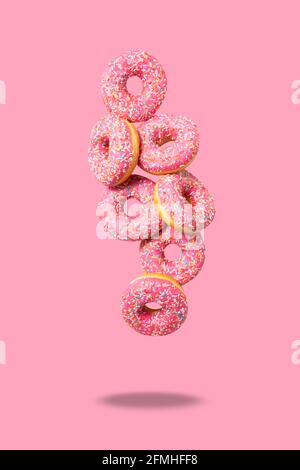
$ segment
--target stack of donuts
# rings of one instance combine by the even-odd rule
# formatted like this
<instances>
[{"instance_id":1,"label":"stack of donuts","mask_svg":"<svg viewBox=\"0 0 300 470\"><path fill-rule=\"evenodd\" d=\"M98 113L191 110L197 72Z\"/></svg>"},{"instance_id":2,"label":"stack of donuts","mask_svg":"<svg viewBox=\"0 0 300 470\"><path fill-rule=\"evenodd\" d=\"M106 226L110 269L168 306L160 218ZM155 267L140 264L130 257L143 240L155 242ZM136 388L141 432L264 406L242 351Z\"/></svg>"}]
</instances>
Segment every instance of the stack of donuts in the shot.
<instances>
[{"instance_id":1,"label":"stack of donuts","mask_svg":"<svg viewBox=\"0 0 300 470\"><path fill-rule=\"evenodd\" d=\"M123 317L128 325L141 334L153 336L163 336L176 331L185 321L188 310L187 300L182 286L195 277L201 270L205 259L204 230L213 220L215 211L213 199L203 183L185 169L193 160L198 152L199 140L197 126L189 119L181 115L156 114L165 96L167 88L167 79L161 64L152 56L141 50L134 50L111 60L102 78L101 91L108 113L92 128L88 156L90 168L104 188L101 200L97 207L97 215L101 223L101 229L109 238L140 241L140 258L143 274L132 281L122 296L121 309ZM144 85L140 94L134 95L128 91L127 82L132 75L138 77ZM178 259L168 260L164 253L165 247L174 243L182 250ZM126 203L133 198L139 202L139 216L130 216ZM156 176L149 178L133 173L137 165L146 172ZM156 308L150 307L155 302Z\"/></svg>"}]
</instances>

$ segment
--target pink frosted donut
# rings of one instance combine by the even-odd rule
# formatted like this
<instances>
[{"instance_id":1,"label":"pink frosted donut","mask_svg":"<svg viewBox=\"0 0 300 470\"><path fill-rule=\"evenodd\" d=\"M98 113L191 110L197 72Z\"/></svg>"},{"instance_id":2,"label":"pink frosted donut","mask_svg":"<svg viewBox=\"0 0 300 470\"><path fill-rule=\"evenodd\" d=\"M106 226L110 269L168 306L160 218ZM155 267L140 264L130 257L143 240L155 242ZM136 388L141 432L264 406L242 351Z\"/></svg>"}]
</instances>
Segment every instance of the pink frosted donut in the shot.
<instances>
[{"instance_id":1,"label":"pink frosted donut","mask_svg":"<svg viewBox=\"0 0 300 470\"><path fill-rule=\"evenodd\" d=\"M184 231L185 235L197 233L212 222L215 214L215 210L213 198L203 184L192 175L190 175L186 170L177 174L163 176L157 181L154 191L154 202L159 214L165 223L178 231Z\"/></svg>"},{"instance_id":2,"label":"pink frosted donut","mask_svg":"<svg viewBox=\"0 0 300 470\"><path fill-rule=\"evenodd\" d=\"M178 239L173 236L165 240L162 233L158 239L150 240L143 240L140 245L140 259L143 270L148 273L162 273L170 276L177 280L181 285L187 283L199 273L203 265L205 258L205 249L204 244L199 244L196 240L190 241L185 238ZM180 258L173 260L168 260L164 253L165 248L171 244L176 244L181 250Z\"/></svg>"},{"instance_id":3,"label":"pink frosted donut","mask_svg":"<svg viewBox=\"0 0 300 470\"><path fill-rule=\"evenodd\" d=\"M121 305L121 311L126 323L140 333L145 335L154 336L163 336L174 332L180 327L186 318L188 309L186 297L182 288L173 278L162 274L146 274L131 282L128 288L122 296ZM158 303L162 308L157 309L148 308L147 304L152 302Z\"/></svg>"},{"instance_id":4,"label":"pink frosted donut","mask_svg":"<svg viewBox=\"0 0 300 470\"><path fill-rule=\"evenodd\" d=\"M133 171L137 163L139 154L139 137L137 132L133 125L127 121L113 116L106 116L99 121L92 129L88 154L88 159L91 169L95 174L97 179L106 185L113 186L120 184L126 180Z\"/></svg>"},{"instance_id":5,"label":"pink frosted donut","mask_svg":"<svg viewBox=\"0 0 300 470\"><path fill-rule=\"evenodd\" d=\"M114 188L107 188L102 197L97 207L96 214L100 219L97 229L97 234L99 238L116 238L122 240L140 240L149 238L159 231L161 226L159 217L153 203L153 194L155 183L145 177L138 175L131 175L129 179L124 183ZM130 210L127 205L130 198L136 199L139 203L135 210Z\"/></svg>"},{"instance_id":6,"label":"pink frosted donut","mask_svg":"<svg viewBox=\"0 0 300 470\"><path fill-rule=\"evenodd\" d=\"M153 116L161 104L166 93L167 85L167 81L165 73L161 65L155 58L144 51L140 50L133 50L112 60L103 76L102 80L101 89L104 102L108 110L114 115L127 119L132 122L147 120ZM134 75L143 81L143 91L137 95L130 94L127 88L127 80Z\"/></svg>"},{"instance_id":7,"label":"pink frosted donut","mask_svg":"<svg viewBox=\"0 0 300 470\"><path fill-rule=\"evenodd\" d=\"M199 137L196 125L189 119L183 116L169 116L165 114L161 114L155 116L150 120L139 127L139 131L141 139L141 151L138 165L144 170L152 174L160 175L165 174L178 172L190 164L198 152L199 144ZM172 144L161 147L168 142L172 142Z\"/></svg>"}]
</instances>

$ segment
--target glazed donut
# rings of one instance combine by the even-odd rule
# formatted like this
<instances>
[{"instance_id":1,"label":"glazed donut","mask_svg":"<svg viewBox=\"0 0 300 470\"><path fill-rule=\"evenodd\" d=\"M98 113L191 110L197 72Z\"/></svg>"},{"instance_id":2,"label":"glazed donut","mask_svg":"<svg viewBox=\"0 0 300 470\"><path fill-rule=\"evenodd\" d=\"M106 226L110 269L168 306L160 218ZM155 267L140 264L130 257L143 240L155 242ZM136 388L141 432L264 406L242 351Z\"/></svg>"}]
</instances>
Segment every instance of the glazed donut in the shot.
<instances>
[{"instance_id":1,"label":"glazed donut","mask_svg":"<svg viewBox=\"0 0 300 470\"><path fill-rule=\"evenodd\" d=\"M197 154L199 146L199 137L197 127L191 120L183 116L169 116L165 114L161 114L155 116L147 122L140 125L139 130L141 141L141 151L138 164L144 170L152 174L160 175L178 172L190 164ZM166 147L161 147L164 143L172 141L172 144Z\"/></svg>"},{"instance_id":2,"label":"glazed donut","mask_svg":"<svg viewBox=\"0 0 300 470\"><path fill-rule=\"evenodd\" d=\"M183 171L178 174L168 175L163 176L157 181L154 191L154 202L159 214L165 223L178 231L184 231L184 235L194 235L207 226L213 221L215 213L214 201L212 196L201 182L187 171Z\"/></svg>"},{"instance_id":3,"label":"glazed donut","mask_svg":"<svg viewBox=\"0 0 300 470\"><path fill-rule=\"evenodd\" d=\"M96 210L96 215L101 219L97 226L97 232L98 238L116 238L122 240L140 240L149 238L159 231L161 227L161 222L153 202L153 194L155 183L147 178L139 175L131 175L129 179L124 183L114 188L107 188L104 192ZM130 210L127 206L129 198L134 198L140 203L138 209L138 214L134 213L130 214Z\"/></svg>"},{"instance_id":4,"label":"glazed donut","mask_svg":"<svg viewBox=\"0 0 300 470\"><path fill-rule=\"evenodd\" d=\"M162 233L158 239L150 240L143 240L140 245L140 260L143 270L148 273L162 273L172 277L178 281L181 285L187 283L199 273L203 265L205 258L205 249L204 244L200 244L196 241L191 241L184 238L179 239L174 236L164 240ZM176 244L181 250L181 254L179 258L174 260L168 260L164 253L165 248L171 244Z\"/></svg>"},{"instance_id":5,"label":"glazed donut","mask_svg":"<svg viewBox=\"0 0 300 470\"><path fill-rule=\"evenodd\" d=\"M152 274L145 274L132 281L122 297L121 304L121 311L126 323L140 333L145 335L154 336L163 336L171 333L177 330L182 324L186 318L188 309L186 297L182 288L178 282L171 277L162 274L154 273ZM158 309L151 309L146 305L152 302L156 302L162 307Z\"/></svg>"},{"instance_id":6,"label":"glazed donut","mask_svg":"<svg viewBox=\"0 0 300 470\"><path fill-rule=\"evenodd\" d=\"M127 121L113 116L106 116L99 121L92 129L88 154L88 160L90 165L91 171L95 173L97 179L104 184L111 186L115 186L124 182L130 175L133 171L137 163L139 154L139 137L138 133L133 125Z\"/></svg>"},{"instance_id":7,"label":"glazed donut","mask_svg":"<svg viewBox=\"0 0 300 470\"><path fill-rule=\"evenodd\" d=\"M104 101L107 108L113 115L129 120L130 122L143 121L147 120L153 116L161 104L166 93L167 85L167 81L165 73L161 65L155 58L144 51L140 50L133 50L112 60L103 76L101 86L101 90ZM127 85L127 80L134 75L143 81L143 90L141 94L135 95L128 92Z\"/></svg>"}]
</instances>

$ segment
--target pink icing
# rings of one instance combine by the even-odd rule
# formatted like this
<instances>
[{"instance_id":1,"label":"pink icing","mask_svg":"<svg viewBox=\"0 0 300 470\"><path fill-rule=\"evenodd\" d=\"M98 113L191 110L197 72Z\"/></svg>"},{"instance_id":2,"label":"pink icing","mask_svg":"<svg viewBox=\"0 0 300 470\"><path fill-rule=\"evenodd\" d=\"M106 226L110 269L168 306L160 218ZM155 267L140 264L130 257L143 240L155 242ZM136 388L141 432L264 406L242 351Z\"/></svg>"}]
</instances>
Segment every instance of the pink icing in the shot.
<instances>
[{"instance_id":1,"label":"pink icing","mask_svg":"<svg viewBox=\"0 0 300 470\"><path fill-rule=\"evenodd\" d=\"M91 170L99 181L107 185L114 186L118 184L126 174L132 165L135 157L129 128L127 122L114 116L107 116L98 121L92 130L88 154L88 159Z\"/></svg>"},{"instance_id":2,"label":"pink icing","mask_svg":"<svg viewBox=\"0 0 300 470\"><path fill-rule=\"evenodd\" d=\"M133 50L112 60L102 78L101 90L105 105L112 114L128 120L132 122L147 120L153 116L161 104L166 93L167 85L167 81L165 73L161 65L155 58L144 51L140 50ZM133 95L128 92L126 84L129 77L136 76L142 80L143 84L143 90L141 94L137 95Z\"/></svg>"},{"instance_id":3,"label":"pink icing","mask_svg":"<svg viewBox=\"0 0 300 470\"><path fill-rule=\"evenodd\" d=\"M188 309L185 294L169 280L147 277L143 277L132 281L121 299L121 311L126 323L140 333L146 335L157 336L161 336L169 334L177 330L182 324L186 318ZM157 302L162 308L157 311L149 311L145 305L151 302Z\"/></svg>"},{"instance_id":4,"label":"pink icing","mask_svg":"<svg viewBox=\"0 0 300 470\"><path fill-rule=\"evenodd\" d=\"M115 188L110 188L105 191L97 207L97 217L103 217L101 221L104 231L108 232L111 238L117 238L121 240L137 240L146 239L158 231L161 225L153 203L154 182L140 175L131 175L129 179L124 183ZM138 215L134 218L126 214L126 204L129 198L134 198L141 203L138 208Z\"/></svg>"},{"instance_id":5,"label":"pink icing","mask_svg":"<svg viewBox=\"0 0 300 470\"><path fill-rule=\"evenodd\" d=\"M190 241L184 238L177 239L173 236L165 240L162 234L158 240L145 240L140 243L140 259L143 270L148 273L162 273L170 276L176 279L180 284L184 284L188 282L196 276L202 268L205 258L205 248L203 244L199 245L196 240ZM168 260L164 253L165 248L171 244L176 244L181 250L180 258L173 260Z\"/></svg>"},{"instance_id":6,"label":"pink icing","mask_svg":"<svg viewBox=\"0 0 300 470\"><path fill-rule=\"evenodd\" d=\"M140 125L139 130L141 141L141 152L139 160L139 166L144 170L150 173L159 174L173 173L182 169L191 163L198 151L199 145L199 137L197 127L191 120L183 116L169 116L165 114L161 114L155 116L147 122ZM164 143L172 141L168 146L162 146Z\"/></svg>"},{"instance_id":7,"label":"pink icing","mask_svg":"<svg viewBox=\"0 0 300 470\"><path fill-rule=\"evenodd\" d=\"M156 184L157 193L159 198L160 205L164 213L169 214L177 226L181 225L184 229L197 232L207 226L213 221L215 213L214 201L212 196L203 184L198 179L191 175L186 170L177 174L162 176Z\"/></svg>"}]
</instances>

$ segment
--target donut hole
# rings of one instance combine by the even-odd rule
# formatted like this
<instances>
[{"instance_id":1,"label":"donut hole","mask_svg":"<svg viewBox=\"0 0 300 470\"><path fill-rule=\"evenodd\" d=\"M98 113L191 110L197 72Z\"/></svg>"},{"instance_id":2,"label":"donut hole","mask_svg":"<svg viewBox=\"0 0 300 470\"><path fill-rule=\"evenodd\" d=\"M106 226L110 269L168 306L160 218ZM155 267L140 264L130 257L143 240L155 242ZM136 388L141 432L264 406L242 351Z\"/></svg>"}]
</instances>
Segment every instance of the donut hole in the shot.
<instances>
[{"instance_id":1,"label":"donut hole","mask_svg":"<svg viewBox=\"0 0 300 470\"><path fill-rule=\"evenodd\" d=\"M149 314L150 313L154 313L162 309L162 306L156 302L148 302L145 306L145 307Z\"/></svg>"},{"instance_id":2,"label":"donut hole","mask_svg":"<svg viewBox=\"0 0 300 470\"><path fill-rule=\"evenodd\" d=\"M173 146L174 140L175 142L177 138L177 134L176 131L170 130L169 130L162 131L158 131L156 135L154 137L154 141L157 146L164 149Z\"/></svg>"},{"instance_id":3,"label":"donut hole","mask_svg":"<svg viewBox=\"0 0 300 470\"><path fill-rule=\"evenodd\" d=\"M163 142L159 144L159 147L163 150L169 147L172 147L174 143L175 139L172 139L170 136L168 139L164 139L164 141Z\"/></svg>"},{"instance_id":4,"label":"donut hole","mask_svg":"<svg viewBox=\"0 0 300 470\"><path fill-rule=\"evenodd\" d=\"M170 244L165 247L164 251L164 255L168 260L173 261L181 257L181 250L177 244L173 243Z\"/></svg>"},{"instance_id":5,"label":"donut hole","mask_svg":"<svg viewBox=\"0 0 300 470\"><path fill-rule=\"evenodd\" d=\"M103 137L103 138L99 140L99 149L102 155L104 154L106 158L109 154L109 138L107 137Z\"/></svg>"},{"instance_id":6,"label":"donut hole","mask_svg":"<svg viewBox=\"0 0 300 470\"><path fill-rule=\"evenodd\" d=\"M124 208L124 214L130 218L132 218L133 219L138 217L140 213L141 205L140 201L136 198L134 197L130 197L125 201Z\"/></svg>"},{"instance_id":7,"label":"donut hole","mask_svg":"<svg viewBox=\"0 0 300 470\"><path fill-rule=\"evenodd\" d=\"M131 76L127 81L126 87L127 85L127 91L132 95L138 95L142 93L143 89L143 83L141 79L137 76Z\"/></svg>"},{"instance_id":8,"label":"donut hole","mask_svg":"<svg viewBox=\"0 0 300 470\"><path fill-rule=\"evenodd\" d=\"M188 204L189 204L193 205L194 199L191 195L192 194L188 191L184 191L183 189L182 196L184 197Z\"/></svg>"}]
</instances>

